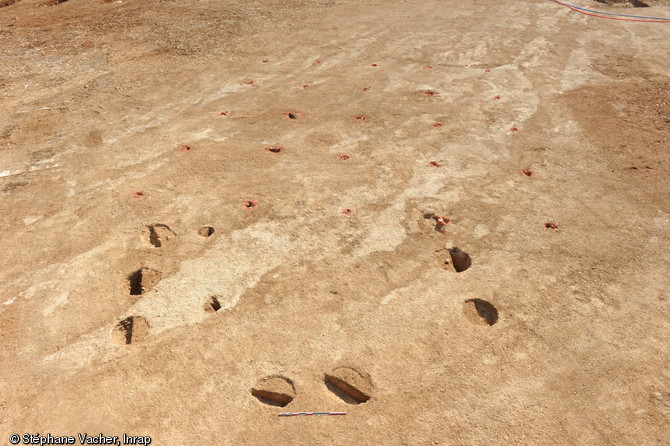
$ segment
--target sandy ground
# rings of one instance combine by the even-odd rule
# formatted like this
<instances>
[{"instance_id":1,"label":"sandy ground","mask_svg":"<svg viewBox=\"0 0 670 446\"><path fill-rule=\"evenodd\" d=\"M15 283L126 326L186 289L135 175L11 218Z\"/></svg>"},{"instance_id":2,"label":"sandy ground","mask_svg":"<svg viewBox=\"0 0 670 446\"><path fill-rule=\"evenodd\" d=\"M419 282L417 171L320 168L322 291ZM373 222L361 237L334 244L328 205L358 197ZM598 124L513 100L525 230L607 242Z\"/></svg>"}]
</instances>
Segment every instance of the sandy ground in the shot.
<instances>
[{"instance_id":1,"label":"sandy ground","mask_svg":"<svg viewBox=\"0 0 670 446\"><path fill-rule=\"evenodd\" d=\"M407 445L670 445L670 24L624 22L587 17L548 1L386 1L275 0L263 1L71 0L53 7L43 0L23 0L0 9L2 111L0 121L0 442L13 433L150 435L154 444ZM580 2L603 11L670 17L670 3L649 1L648 9ZM347 411L347 416L277 417L278 412Z\"/></svg>"}]
</instances>

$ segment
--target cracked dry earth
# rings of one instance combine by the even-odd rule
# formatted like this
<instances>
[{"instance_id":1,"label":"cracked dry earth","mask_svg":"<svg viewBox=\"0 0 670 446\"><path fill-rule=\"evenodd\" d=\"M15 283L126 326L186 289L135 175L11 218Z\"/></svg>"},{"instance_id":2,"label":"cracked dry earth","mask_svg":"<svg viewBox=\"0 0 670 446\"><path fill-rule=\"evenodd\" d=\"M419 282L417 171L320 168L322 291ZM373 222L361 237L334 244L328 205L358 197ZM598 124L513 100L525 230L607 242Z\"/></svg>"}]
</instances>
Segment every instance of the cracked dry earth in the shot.
<instances>
[{"instance_id":1,"label":"cracked dry earth","mask_svg":"<svg viewBox=\"0 0 670 446\"><path fill-rule=\"evenodd\" d=\"M550 1L287 0L249 1L72 0L64 2L4 0L0 13L2 111L0 118L0 431L2 442L12 433L150 435L157 445L280 445L670 444L670 45L670 24L604 20L579 14ZM670 3L650 0L644 9L620 2L578 5L604 11L670 18ZM277 417L279 412L345 411L347 416Z\"/></svg>"}]
</instances>

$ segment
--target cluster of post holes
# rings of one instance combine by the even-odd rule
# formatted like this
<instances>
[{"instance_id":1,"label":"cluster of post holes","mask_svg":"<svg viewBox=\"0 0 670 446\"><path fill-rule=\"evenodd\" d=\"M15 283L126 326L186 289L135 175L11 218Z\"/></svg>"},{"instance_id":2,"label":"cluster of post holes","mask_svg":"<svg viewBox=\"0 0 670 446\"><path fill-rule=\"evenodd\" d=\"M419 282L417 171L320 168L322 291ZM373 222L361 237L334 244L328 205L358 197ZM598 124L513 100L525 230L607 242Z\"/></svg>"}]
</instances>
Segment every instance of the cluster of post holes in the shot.
<instances>
[{"instance_id":1,"label":"cluster of post holes","mask_svg":"<svg viewBox=\"0 0 670 446\"><path fill-rule=\"evenodd\" d=\"M149 328L149 321L142 316L134 315L126 318L119 322L112 330L112 340L119 344L131 344L141 342L147 335ZM161 272L152 268L144 266L132 271L127 277L127 288L129 296L140 296L145 294L155 287L161 280ZM158 223L147 226L147 242L155 248L164 248L176 241L177 235L168 225ZM205 304L205 311L212 312L219 311L222 307L222 296L211 296ZM216 230L211 226L203 226L196 231L197 235L207 238L213 235Z\"/></svg>"},{"instance_id":2,"label":"cluster of post holes","mask_svg":"<svg viewBox=\"0 0 670 446\"><path fill-rule=\"evenodd\" d=\"M283 114L285 118L291 120L298 120L305 117L304 113L297 111L288 111ZM285 150L280 145L270 146L264 149L270 153L278 154ZM257 207L256 201L248 201L243 204L244 210L251 210ZM424 90L423 94L427 97L439 96L437 92L433 90ZM367 116L363 114L353 116L354 121L363 121L367 120ZM183 145L178 150L182 152L190 152L193 148L188 145ZM530 169L526 168L521 171L525 176L532 177L534 172ZM554 222L547 222L544 226L548 229L557 229L558 227ZM144 198L144 193L140 191L132 193L132 197L136 199L140 198ZM433 167L441 167L443 164L436 161L430 161L428 164ZM250 79L241 82L246 85L255 85L257 81ZM345 215L353 215L353 210L344 208L341 213ZM435 128L441 128L445 125L440 122L435 122L430 125ZM345 161L350 159L350 155L339 155L340 161ZM223 111L218 113L219 116L228 117L231 112ZM369 91L372 87L367 86L358 88L364 92ZM513 132L521 131L518 127L513 126L508 129ZM318 59L313 63L318 64L322 64L324 60ZM499 101L502 97L500 95L496 95L492 98ZM310 84L303 84L300 88L309 88ZM263 59L261 63L269 63L270 59ZM378 67L378 63L371 63L370 67ZM490 73L492 69L485 69L484 73ZM432 69L433 65L428 65L424 68Z\"/></svg>"},{"instance_id":3,"label":"cluster of post holes","mask_svg":"<svg viewBox=\"0 0 670 446\"><path fill-rule=\"evenodd\" d=\"M147 268L142 268L129 275L130 295L141 295L150 289L160 277L158 272ZM480 299L471 299L466 302L466 307L474 307L479 317L489 325L495 324L498 319L497 309L491 304ZM456 272L462 272L470 268L472 261L469 255L457 247L449 250L452 265ZM133 316L119 323L117 327L118 331L128 334L124 337L129 345L132 341L133 325L132 320L141 316ZM431 215L427 217L435 220L436 229L440 231L450 222L450 218ZM218 311L221 307L218 296L213 296L205 305L206 311ZM287 120L298 120L305 117L304 113L297 111L288 111L283 114ZM204 237L209 237L214 233L214 227L204 227L198 230L198 234ZM257 203L251 199L243 203L243 209L252 210L257 207ZM283 151L283 147L276 145L265 148L269 153L278 154ZM558 228L557 223L548 222L544 224L546 229L554 230ZM423 94L427 97L433 97L439 94L432 90L424 90ZM526 177L532 177L534 173L531 169L526 168L521 171ZM340 213L350 216L354 214L353 209L343 208ZM131 194L134 199L144 198L145 194L140 191ZM188 145L183 145L178 150L182 152L190 152L193 148ZM153 235L152 244L157 247L161 247L161 241ZM363 121L367 119L366 115L354 115L354 120ZM440 167L443 165L435 160L428 163L431 167ZM350 156L342 153L338 158L342 161L350 160ZM242 82L246 85L255 85L256 81L250 79ZM431 125L436 128L441 128L445 125L440 122L436 122ZM230 112L219 112L218 116L229 117ZM366 86L359 89L364 92L369 91L372 87ZM509 130L513 132L519 132L518 127L512 126ZM301 89L309 88L310 84L302 84ZM492 98L499 101L502 96L496 95ZM262 63L268 63L270 59L263 59ZM321 64L322 60L316 60L314 64ZM378 67L377 63L372 63L370 67ZM449 265L449 260L444 260L445 265ZM487 73L491 72L490 68L485 70ZM425 68L433 69L430 65ZM154 235L155 229L151 228ZM154 224L154 228L159 226Z\"/></svg>"},{"instance_id":4,"label":"cluster of post holes","mask_svg":"<svg viewBox=\"0 0 670 446\"><path fill-rule=\"evenodd\" d=\"M323 386L344 402L355 405L365 403L371 399L374 389L371 379L369 375L355 368L347 366L337 367L323 375ZM296 384L292 379L279 375L270 375L259 380L251 389L251 394L258 399L261 403L273 406L284 407L291 403L297 395Z\"/></svg>"}]
</instances>

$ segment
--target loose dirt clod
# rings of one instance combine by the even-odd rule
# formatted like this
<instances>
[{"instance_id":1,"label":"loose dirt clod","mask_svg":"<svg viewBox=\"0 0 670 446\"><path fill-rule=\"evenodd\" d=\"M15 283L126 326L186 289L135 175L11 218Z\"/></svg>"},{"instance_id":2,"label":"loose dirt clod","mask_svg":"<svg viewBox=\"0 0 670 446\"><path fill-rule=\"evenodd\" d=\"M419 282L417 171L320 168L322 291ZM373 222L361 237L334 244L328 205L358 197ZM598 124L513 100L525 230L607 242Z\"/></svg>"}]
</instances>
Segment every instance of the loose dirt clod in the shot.
<instances>
[{"instance_id":1,"label":"loose dirt clod","mask_svg":"<svg viewBox=\"0 0 670 446\"><path fill-rule=\"evenodd\" d=\"M294 399L296 394L294 384L290 379L280 376L272 376L261 379L252 389L251 394L264 404L275 406L284 407L290 403Z\"/></svg>"},{"instance_id":2,"label":"loose dirt clod","mask_svg":"<svg viewBox=\"0 0 670 446\"><path fill-rule=\"evenodd\" d=\"M348 367L338 367L331 372L325 374L324 380L328 388L334 393L346 402L352 404L358 404L367 402L371 398L372 388L372 384L368 375L360 372L358 370Z\"/></svg>"}]
</instances>

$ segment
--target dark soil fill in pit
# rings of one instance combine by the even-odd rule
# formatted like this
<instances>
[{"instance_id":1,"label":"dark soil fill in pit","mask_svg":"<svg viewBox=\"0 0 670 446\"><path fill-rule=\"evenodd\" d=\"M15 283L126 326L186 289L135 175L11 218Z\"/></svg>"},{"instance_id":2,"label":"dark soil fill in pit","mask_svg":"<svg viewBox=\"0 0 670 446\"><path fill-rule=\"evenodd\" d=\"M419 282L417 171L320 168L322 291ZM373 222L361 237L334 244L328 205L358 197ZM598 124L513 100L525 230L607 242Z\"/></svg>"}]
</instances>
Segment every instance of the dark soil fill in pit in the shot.
<instances>
[{"instance_id":1,"label":"dark soil fill in pit","mask_svg":"<svg viewBox=\"0 0 670 446\"><path fill-rule=\"evenodd\" d=\"M279 376L270 376L259 381L251 390L251 394L264 404L275 406L284 407L290 403L295 397L295 389L292 381L287 378Z\"/></svg>"},{"instance_id":2,"label":"dark soil fill in pit","mask_svg":"<svg viewBox=\"0 0 670 446\"><path fill-rule=\"evenodd\" d=\"M372 386L369 376L349 367L338 367L331 372L325 374L324 380L328 388L341 399L350 404L359 404L367 402L371 398Z\"/></svg>"},{"instance_id":3,"label":"dark soil fill in pit","mask_svg":"<svg viewBox=\"0 0 670 446\"><path fill-rule=\"evenodd\" d=\"M476 298L474 299L465 300L463 307L463 312L470 321L477 324L483 324L491 326L498 322L498 311L493 305L486 301L481 299Z\"/></svg>"},{"instance_id":4,"label":"dark soil fill in pit","mask_svg":"<svg viewBox=\"0 0 670 446\"><path fill-rule=\"evenodd\" d=\"M145 318L141 316L131 316L119 322L116 327L112 331L112 338L115 343L127 345L140 342L148 335L149 325Z\"/></svg>"},{"instance_id":5,"label":"dark soil fill in pit","mask_svg":"<svg viewBox=\"0 0 670 446\"><path fill-rule=\"evenodd\" d=\"M456 247L449 250L453 265L456 272L462 272L470 268L472 263L471 257L465 252Z\"/></svg>"},{"instance_id":6,"label":"dark soil fill in pit","mask_svg":"<svg viewBox=\"0 0 670 446\"><path fill-rule=\"evenodd\" d=\"M205 305L205 311L208 312L215 312L219 311L222 307L220 299L220 296L211 296L207 301Z\"/></svg>"}]
</instances>

